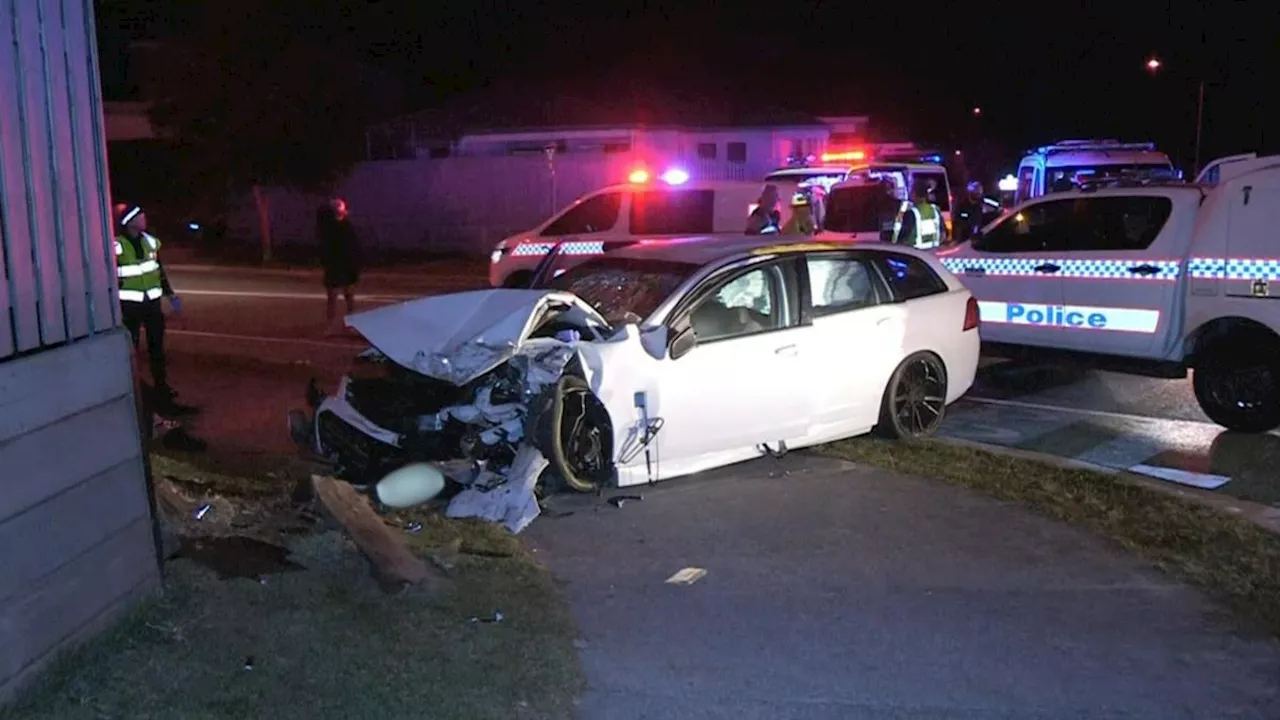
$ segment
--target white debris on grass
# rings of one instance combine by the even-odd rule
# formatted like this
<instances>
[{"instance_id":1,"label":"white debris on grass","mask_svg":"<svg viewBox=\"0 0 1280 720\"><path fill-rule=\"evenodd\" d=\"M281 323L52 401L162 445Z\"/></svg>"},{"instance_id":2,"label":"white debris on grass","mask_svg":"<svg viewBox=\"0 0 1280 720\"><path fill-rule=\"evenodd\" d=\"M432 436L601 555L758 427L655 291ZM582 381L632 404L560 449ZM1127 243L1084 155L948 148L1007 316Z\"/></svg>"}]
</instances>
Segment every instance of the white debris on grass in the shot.
<instances>
[{"instance_id":1,"label":"white debris on grass","mask_svg":"<svg viewBox=\"0 0 1280 720\"><path fill-rule=\"evenodd\" d=\"M549 462L532 444L522 443L519 448L502 484L487 491L469 486L452 499L446 511L447 516L453 518L476 518L495 523L501 523L513 534L520 532L541 513L534 491L538 478Z\"/></svg>"}]
</instances>

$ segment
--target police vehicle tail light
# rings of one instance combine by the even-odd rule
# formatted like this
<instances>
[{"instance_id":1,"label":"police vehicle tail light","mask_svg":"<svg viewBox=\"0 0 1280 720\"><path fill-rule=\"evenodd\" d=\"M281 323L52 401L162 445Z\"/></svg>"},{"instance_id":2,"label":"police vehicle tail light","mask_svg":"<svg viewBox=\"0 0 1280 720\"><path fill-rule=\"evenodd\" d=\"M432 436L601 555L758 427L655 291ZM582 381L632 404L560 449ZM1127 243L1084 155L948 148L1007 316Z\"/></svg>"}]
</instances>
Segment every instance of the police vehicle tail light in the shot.
<instances>
[{"instance_id":1,"label":"police vehicle tail light","mask_svg":"<svg viewBox=\"0 0 1280 720\"><path fill-rule=\"evenodd\" d=\"M633 184L643 184L648 182L649 178L649 172L643 168L634 170L629 174L628 181Z\"/></svg>"},{"instance_id":2,"label":"police vehicle tail light","mask_svg":"<svg viewBox=\"0 0 1280 720\"><path fill-rule=\"evenodd\" d=\"M964 324L962 330L967 331L977 329L980 324L980 319L979 304L975 297L970 296L967 302L965 311Z\"/></svg>"}]
</instances>

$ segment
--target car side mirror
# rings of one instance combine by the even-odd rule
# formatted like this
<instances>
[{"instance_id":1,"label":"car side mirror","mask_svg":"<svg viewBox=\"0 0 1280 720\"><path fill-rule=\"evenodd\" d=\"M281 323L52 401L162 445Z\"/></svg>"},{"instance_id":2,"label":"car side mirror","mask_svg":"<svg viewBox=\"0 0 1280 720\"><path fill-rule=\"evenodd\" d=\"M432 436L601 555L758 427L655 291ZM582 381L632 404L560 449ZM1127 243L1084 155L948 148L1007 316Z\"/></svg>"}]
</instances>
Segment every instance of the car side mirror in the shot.
<instances>
[{"instance_id":1,"label":"car side mirror","mask_svg":"<svg viewBox=\"0 0 1280 720\"><path fill-rule=\"evenodd\" d=\"M675 334L670 341L668 345L670 357L674 360L678 359L689 353L697 345L696 333L692 327L685 327Z\"/></svg>"}]
</instances>

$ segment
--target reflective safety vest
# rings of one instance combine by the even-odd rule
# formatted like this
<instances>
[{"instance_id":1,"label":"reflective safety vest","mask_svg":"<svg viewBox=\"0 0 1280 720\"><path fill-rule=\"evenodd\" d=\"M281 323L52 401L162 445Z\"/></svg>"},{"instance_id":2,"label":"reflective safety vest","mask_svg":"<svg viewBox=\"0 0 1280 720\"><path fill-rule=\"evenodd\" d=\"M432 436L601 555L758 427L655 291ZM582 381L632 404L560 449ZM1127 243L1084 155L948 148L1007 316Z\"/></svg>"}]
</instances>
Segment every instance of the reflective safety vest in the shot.
<instances>
[{"instance_id":1,"label":"reflective safety vest","mask_svg":"<svg viewBox=\"0 0 1280 720\"><path fill-rule=\"evenodd\" d=\"M908 210L915 215L915 236L909 244L919 249L927 249L934 248L940 245L942 240L942 218L940 210L931 203L916 205L904 203L903 211L895 222L893 238L897 238L902 226L902 217Z\"/></svg>"},{"instance_id":2,"label":"reflective safety vest","mask_svg":"<svg viewBox=\"0 0 1280 720\"><path fill-rule=\"evenodd\" d=\"M813 235L815 232L815 224L811 206L807 205L793 205L792 210L792 214L785 226L781 231L784 234L796 234Z\"/></svg>"},{"instance_id":3,"label":"reflective safety vest","mask_svg":"<svg viewBox=\"0 0 1280 720\"><path fill-rule=\"evenodd\" d=\"M155 237L144 232L141 239L143 250L142 256L138 257L133 244L127 237L121 236L116 237L115 244L117 275L120 280L119 298L123 302L140 302L159 299L163 294L162 280L157 255L160 243Z\"/></svg>"}]
</instances>

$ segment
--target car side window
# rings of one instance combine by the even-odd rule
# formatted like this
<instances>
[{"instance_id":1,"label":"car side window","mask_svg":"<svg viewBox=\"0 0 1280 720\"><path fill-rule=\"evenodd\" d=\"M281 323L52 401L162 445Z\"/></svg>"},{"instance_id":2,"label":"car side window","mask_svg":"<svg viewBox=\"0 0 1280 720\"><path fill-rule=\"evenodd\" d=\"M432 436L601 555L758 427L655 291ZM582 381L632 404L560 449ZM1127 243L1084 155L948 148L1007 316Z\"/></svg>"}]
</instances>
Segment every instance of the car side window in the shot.
<instances>
[{"instance_id":1,"label":"car side window","mask_svg":"<svg viewBox=\"0 0 1280 720\"><path fill-rule=\"evenodd\" d=\"M546 237L586 234L608 231L617 225L620 210L622 195L618 192L608 192L588 198L570 208L546 227L539 235Z\"/></svg>"},{"instance_id":2,"label":"car side window","mask_svg":"<svg viewBox=\"0 0 1280 720\"><path fill-rule=\"evenodd\" d=\"M806 260L809 282L811 310L814 316L819 317L873 306L882 302L874 269L867 261L854 257L835 255L811 255Z\"/></svg>"},{"instance_id":3,"label":"car side window","mask_svg":"<svg viewBox=\"0 0 1280 720\"><path fill-rule=\"evenodd\" d=\"M887 253L881 261L884 278L898 300L909 300L949 291L946 282L923 261L916 257Z\"/></svg>"},{"instance_id":4,"label":"car side window","mask_svg":"<svg viewBox=\"0 0 1280 720\"><path fill-rule=\"evenodd\" d=\"M1008 216L1004 220L973 240L973 247L980 251L992 253L1007 253L1061 251L1067 249L1073 230L1072 226L1075 213L1071 198L1037 203L1023 208Z\"/></svg>"},{"instance_id":5,"label":"car side window","mask_svg":"<svg viewBox=\"0 0 1280 720\"><path fill-rule=\"evenodd\" d=\"M1071 230L1065 251L1139 251L1147 249L1155 240L1172 214L1172 202L1168 197L1150 196L1109 196L1105 197L1081 197L1072 200L1072 213Z\"/></svg>"},{"instance_id":6,"label":"car side window","mask_svg":"<svg viewBox=\"0 0 1280 720\"><path fill-rule=\"evenodd\" d=\"M1015 203L1020 203L1031 198L1033 192L1034 166L1026 166L1019 169L1018 182L1015 197Z\"/></svg>"},{"instance_id":7,"label":"car side window","mask_svg":"<svg viewBox=\"0 0 1280 720\"><path fill-rule=\"evenodd\" d=\"M749 335L785 327L787 320L782 300L781 276L777 267L772 265L753 269L731 280L695 306L690 314L690 320L699 344Z\"/></svg>"}]
</instances>

